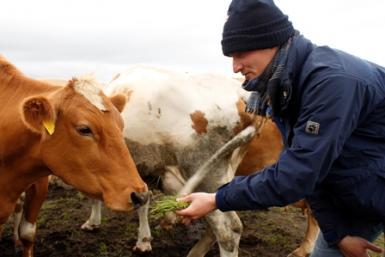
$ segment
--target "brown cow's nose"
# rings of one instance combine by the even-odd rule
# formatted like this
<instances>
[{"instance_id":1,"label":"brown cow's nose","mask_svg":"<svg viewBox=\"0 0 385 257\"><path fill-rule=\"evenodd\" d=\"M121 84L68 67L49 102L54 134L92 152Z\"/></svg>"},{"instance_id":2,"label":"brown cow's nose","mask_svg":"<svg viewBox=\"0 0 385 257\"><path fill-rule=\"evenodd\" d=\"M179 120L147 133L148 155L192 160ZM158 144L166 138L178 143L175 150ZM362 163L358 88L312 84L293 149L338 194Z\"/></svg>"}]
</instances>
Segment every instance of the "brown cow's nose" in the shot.
<instances>
[{"instance_id":1,"label":"brown cow's nose","mask_svg":"<svg viewBox=\"0 0 385 257\"><path fill-rule=\"evenodd\" d=\"M149 193L147 192L142 192L140 193L136 192L132 192L131 194L131 198L134 208L136 209L148 202L149 197Z\"/></svg>"}]
</instances>

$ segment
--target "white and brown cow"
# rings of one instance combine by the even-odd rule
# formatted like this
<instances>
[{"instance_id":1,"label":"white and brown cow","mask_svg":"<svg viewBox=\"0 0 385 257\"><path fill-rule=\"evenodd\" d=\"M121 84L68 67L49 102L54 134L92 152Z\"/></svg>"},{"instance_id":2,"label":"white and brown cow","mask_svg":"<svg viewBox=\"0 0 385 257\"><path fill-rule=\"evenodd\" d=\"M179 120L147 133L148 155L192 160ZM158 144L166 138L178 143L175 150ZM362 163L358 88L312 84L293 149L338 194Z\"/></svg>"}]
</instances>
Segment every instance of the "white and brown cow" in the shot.
<instances>
[{"instance_id":1,"label":"white and brown cow","mask_svg":"<svg viewBox=\"0 0 385 257\"><path fill-rule=\"evenodd\" d=\"M122 115L125 121L124 136L129 149L137 165L143 172L150 171L160 172L164 190L168 193L176 194L188 178L223 145L230 140L245 127L252 123L252 117L243 113L244 106L242 100L247 94L241 90L237 81L217 75L195 75L142 66L135 66L114 78L105 89L106 94L126 93L130 96ZM242 224L235 212L224 212L216 211L206 217L209 226L208 231L213 231L220 248L221 256L237 256L239 242L242 230ZM207 178L199 186L197 190L212 192L221 185L231 180L239 163L243 156L243 152L238 150L230 153L215 163L216 168L211 170ZM188 256L204 256L195 254L196 248L193 248ZM92 225L92 217L87 223Z\"/></svg>"},{"instance_id":2,"label":"white and brown cow","mask_svg":"<svg viewBox=\"0 0 385 257\"><path fill-rule=\"evenodd\" d=\"M252 124L258 124L255 117L244 112L244 99L248 94L240 88L239 81L216 75L196 75L180 73L150 67L136 66L117 76L107 86L105 90L108 94L125 93L130 96L126 107L122 114L125 120L124 136L135 161L141 172L145 173L155 171L161 175L164 192L172 194L176 194L196 171L204 163L223 145L230 140L243 129ZM215 163L215 169L210 170L207 176L196 190L211 192L215 191L218 187L232 178L236 172L240 174L246 174L259 169L276 161L282 148L282 141L279 133L273 122L267 121L257 135L248 143L238 148ZM219 245L221 256L237 256L239 241L242 230L241 222L235 212L225 212L216 211L206 217L208 225L207 232L188 254L189 257L202 257L208 252L213 243L217 241ZM292 256L305 256L312 251L314 239L318 231L314 218L310 218L310 228L302 245L294 251ZM91 215L83 227L85 229L100 225L100 214L101 204L94 202ZM142 216L139 230L142 237L150 238L147 221Z\"/></svg>"},{"instance_id":3,"label":"white and brown cow","mask_svg":"<svg viewBox=\"0 0 385 257\"><path fill-rule=\"evenodd\" d=\"M218 76L210 75L195 75L181 74L169 71L146 67L135 67L116 77L106 89L109 93L122 92L130 95L130 99L126 109L123 114L126 122L126 126L124 134L130 150L142 174L155 171L162 175L163 189L168 193L174 194L179 191L189 177L223 145L246 126L254 123L256 118L244 112L244 103L241 99L247 96L246 92L240 90L239 81ZM246 175L276 161L282 148L280 133L272 122L267 121L257 135L253 137L251 141L219 161L216 168L210 172L200 189L210 191L231 178L236 170L236 175ZM221 256L236 256L241 225L233 212L229 217L219 211L207 218L210 225L205 235L195 247L190 251L189 256L203 256L217 239L221 248ZM308 215L308 229L304 242L290 255L303 257L308 255L311 251L318 231L318 226L304 202L300 202L301 206ZM148 204L139 209L139 232L138 239L135 249L141 251L151 251L151 236L147 218ZM101 221L101 202L94 201L90 218L81 228L88 230L92 230L98 227Z\"/></svg>"},{"instance_id":4,"label":"white and brown cow","mask_svg":"<svg viewBox=\"0 0 385 257\"><path fill-rule=\"evenodd\" d=\"M41 179L42 183L46 183L45 177L50 174L54 174L90 197L103 200L108 207L117 210L131 210L137 205L143 204L147 194L147 187L140 177L130 154L125 144L122 132L124 124L119 112L124 108L126 99L122 94L109 98L104 95L99 84L91 78L72 79L66 87L58 87L48 83L31 79L25 76L4 58L0 56L0 215L0 227L15 209L16 203L23 191L32 190L29 196L33 196L33 184ZM26 216L22 219L25 237L20 239L28 243L30 232L35 230L35 224L30 223ZM24 251L24 256L32 256L32 248L30 247ZM28 200L33 204L33 198Z\"/></svg>"}]
</instances>

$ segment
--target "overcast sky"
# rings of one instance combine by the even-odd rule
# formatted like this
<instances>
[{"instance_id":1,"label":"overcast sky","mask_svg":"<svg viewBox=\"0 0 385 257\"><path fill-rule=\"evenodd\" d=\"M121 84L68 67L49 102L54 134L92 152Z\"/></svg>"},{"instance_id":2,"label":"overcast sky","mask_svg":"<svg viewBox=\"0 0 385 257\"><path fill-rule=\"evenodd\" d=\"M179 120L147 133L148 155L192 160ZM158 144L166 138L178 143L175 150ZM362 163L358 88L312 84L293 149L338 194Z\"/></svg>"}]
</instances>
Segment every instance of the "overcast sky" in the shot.
<instances>
[{"instance_id":1,"label":"overcast sky","mask_svg":"<svg viewBox=\"0 0 385 257\"><path fill-rule=\"evenodd\" d=\"M1 1L0 30L0 52L26 74L33 77L68 78L85 73L94 72L97 78L103 82L107 82L117 73L134 64L149 64L170 67L185 71L213 72L231 75L231 59L222 55L220 43L223 25L230 0L55 0L12 0ZM316 44L326 44L349 52L385 66L385 0L276 0L276 4L287 14L297 29Z\"/></svg>"}]
</instances>

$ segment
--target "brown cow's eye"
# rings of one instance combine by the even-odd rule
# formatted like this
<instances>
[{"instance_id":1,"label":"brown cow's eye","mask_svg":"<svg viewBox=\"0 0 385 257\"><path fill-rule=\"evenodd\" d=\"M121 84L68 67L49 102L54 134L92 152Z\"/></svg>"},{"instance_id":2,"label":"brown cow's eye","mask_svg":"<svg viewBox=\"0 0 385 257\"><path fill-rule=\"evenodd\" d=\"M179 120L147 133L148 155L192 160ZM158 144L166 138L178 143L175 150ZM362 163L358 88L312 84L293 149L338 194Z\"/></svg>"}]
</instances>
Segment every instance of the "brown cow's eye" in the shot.
<instances>
[{"instance_id":1,"label":"brown cow's eye","mask_svg":"<svg viewBox=\"0 0 385 257\"><path fill-rule=\"evenodd\" d=\"M83 136L92 136L93 134L92 130L87 126L83 125L81 126L77 126L76 129L79 134Z\"/></svg>"}]
</instances>

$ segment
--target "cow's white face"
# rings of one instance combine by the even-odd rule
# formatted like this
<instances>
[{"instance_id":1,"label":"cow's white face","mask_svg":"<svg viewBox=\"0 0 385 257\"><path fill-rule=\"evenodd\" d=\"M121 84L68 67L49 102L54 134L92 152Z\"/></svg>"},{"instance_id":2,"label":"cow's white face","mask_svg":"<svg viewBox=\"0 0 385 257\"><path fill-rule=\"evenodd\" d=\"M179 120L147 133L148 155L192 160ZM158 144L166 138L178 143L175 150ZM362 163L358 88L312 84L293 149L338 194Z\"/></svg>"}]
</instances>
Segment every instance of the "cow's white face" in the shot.
<instances>
[{"instance_id":1,"label":"cow's white face","mask_svg":"<svg viewBox=\"0 0 385 257\"><path fill-rule=\"evenodd\" d=\"M74 83L74 90L78 93L84 97L94 106L98 109L103 112L108 110L105 105L103 100L102 85L98 83L89 76L86 77L79 80Z\"/></svg>"}]
</instances>

